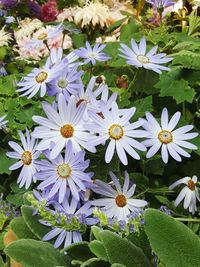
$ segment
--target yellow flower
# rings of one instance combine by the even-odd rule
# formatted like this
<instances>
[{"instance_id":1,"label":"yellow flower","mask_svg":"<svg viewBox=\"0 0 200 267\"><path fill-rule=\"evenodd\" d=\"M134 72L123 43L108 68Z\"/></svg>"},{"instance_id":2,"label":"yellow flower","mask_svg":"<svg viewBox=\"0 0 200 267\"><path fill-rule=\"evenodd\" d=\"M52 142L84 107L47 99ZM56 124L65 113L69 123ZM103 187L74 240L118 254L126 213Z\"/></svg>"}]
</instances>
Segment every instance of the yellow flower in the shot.
<instances>
[{"instance_id":1,"label":"yellow flower","mask_svg":"<svg viewBox=\"0 0 200 267\"><path fill-rule=\"evenodd\" d=\"M8 46L9 41L10 41L12 40L11 35L12 34L8 33L4 30L5 26L0 30L0 47L4 46Z\"/></svg>"}]
</instances>

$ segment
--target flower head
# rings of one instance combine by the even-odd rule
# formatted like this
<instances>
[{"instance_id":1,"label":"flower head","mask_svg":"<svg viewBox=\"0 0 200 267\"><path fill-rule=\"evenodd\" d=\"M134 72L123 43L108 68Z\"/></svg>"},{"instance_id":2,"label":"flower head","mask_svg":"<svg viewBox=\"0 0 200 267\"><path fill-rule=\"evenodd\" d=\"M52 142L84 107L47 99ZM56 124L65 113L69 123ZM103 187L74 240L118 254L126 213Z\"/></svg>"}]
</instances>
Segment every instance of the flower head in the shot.
<instances>
[{"instance_id":1,"label":"flower head","mask_svg":"<svg viewBox=\"0 0 200 267\"><path fill-rule=\"evenodd\" d=\"M18 83L19 89L17 89L17 92L22 92L24 93L20 96L29 96L26 98L31 98L36 95L39 90L40 90L40 96L43 97L46 93L47 89L47 85L52 79L58 75L58 71L60 70L60 65L55 65L57 66L50 67L50 63L47 59L47 61L44 67L40 69L38 68L34 68L30 74L29 74L25 77Z\"/></svg>"},{"instance_id":2,"label":"flower head","mask_svg":"<svg viewBox=\"0 0 200 267\"><path fill-rule=\"evenodd\" d=\"M134 139L135 137L138 138L146 137L147 133L143 130L135 130L143 124L143 122L139 121L132 123L128 122L134 114L136 109L132 108L126 110L122 116L116 103L117 102L112 102L112 108L110 111L104 102L102 102L101 109L102 110L101 115L91 112L89 113L91 118L93 122L87 125L88 129L94 132L100 134L93 139L95 140L90 142L95 145L104 143L106 140L110 140L108 146L106 150L105 159L106 163L109 163L112 159L116 148L118 157L123 164L127 166L128 162L127 157L125 152L126 152L135 159L139 160L140 158L139 154L135 150L135 148L142 151L146 151L145 146Z\"/></svg>"},{"instance_id":3,"label":"flower head","mask_svg":"<svg viewBox=\"0 0 200 267\"><path fill-rule=\"evenodd\" d=\"M83 105L76 106L76 101L74 96L71 96L67 105L65 98L63 94L59 94L58 99L58 112L49 104L45 102L43 104L43 109L47 116L47 119L39 116L33 116L33 120L41 125L41 126L36 127L32 135L37 138L43 139L37 147L38 150L52 149L50 155L51 159L55 159L67 144L70 139L72 141L72 145L74 152L80 151L82 147L92 152L96 151L94 147L87 141L91 139L91 134L89 134L83 126L82 117L85 110L85 106Z\"/></svg>"},{"instance_id":4,"label":"flower head","mask_svg":"<svg viewBox=\"0 0 200 267\"><path fill-rule=\"evenodd\" d=\"M175 207L176 205L177 207L184 198L184 209L188 209L189 207L189 213L190 211L193 215L197 209L196 204L196 200L200 201L198 189L196 186L196 184L198 180L197 176L193 176L192 178L190 177L185 177L174 182L169 188L171 190L175 188L177 186L183 184L187 185L186 186L182 188L181 192L179 194L174 203Z\"/></svg>"},{"instance_id":5,"label":"flower head","mask_svg":"<svg viewBox=\"0 0 200 267\"><path fill-rule=\"evenodd\" d=\"M58 76L51 81L48 85L48 87L47 91L50 96L61 94L63 94L66 100L67 101L68 101L71 95L76 95L77 93L83 86L81 78L82 74L83 76L83 71L78 71L76 66L70 69L67 67L61 71L60 71Z\"/></svg>"},{"instance_id":6,"label":"flower head","mask_svg":"<svg viewBox=\"0 0 200 267\"><path fill-rule=\"evenodd\" d=\"M92 190L106 197L107 198L103 198L92 201L92 205L95 206L101 207L101 210L106 213L107 216L111 218L117 218L118 221L122 220L123 221L128 222L129 218L128 216L133 212L137 211L138 209L147 205L147 203L145 200L135 199L131 197L133 196L135 191L136 186L134 183L131 187L128 173L126 171L125 174L125 179L123 187L122 188L116 176L111 172L110 171L110 175L116 189L116 190L111 187L111 186L104 182L99 180L95 181L95 184L98 186Z\"/></svg>"},{"instance_id":7,"label":"flower head","mask_svg":"<svg viewBox=\"0 0 200 267\"><path fill-rule=\"evenodd\" d=\"M19 134L22 145L22 147L17 144L16 142L10 141L9 144L11 148L13 148L14 152L7 152L6 155L11 158L18 159L19 161L10 166L9 170L15 170L22 167L20 174L18 178L17 183L18 183L20 188L24 186L24 184L27 190L30 186L32 182L36 182L36 178L35 175L36 173L39 169L38 161L36 159L40 156L40 152L36 151L35 138L31 137L27 129L26 130L26 139L25 137L21 131L18 132Z\"/></svg>"},{"instance_id":8,"label":"flower head","mask_svg":"<svg viewBox=\"0 0 200 267\"><path fill-rule=\"evenodd\" d=\"M147 147L151 147L147 153L146 157L149 158L155 155L161 147L161 152L162 160L166 163L168 162L169 154L177 161L182 161L181 156L190 157L190 154L183 149L184 148L193 149L197 149L197 147L186 140L195 138L198 134L197 132L191 133L187 133L194 128L190 125L184 126L174 130L178 123L180 119L181 114L180 112L176 112L169 121L168 116L168 111L165 107L162 112L161 119L161 126L156 120L151 113L147 112L146 115L146 119L140 119L145 122L142 126L145 130L149 132L148 140L142 142Z\"/></svg>"},{"instance_id":9,"label":"flower head","mask_svg":"<svg viewBox=\"0 0 200 267\"><path fill-rule=\"evenodd\" d=\"M75 52L79 57L84 59L84 64L91 62L93 66L94 65L96 64L96 61L106 61L110 59L111 58L101 51L107 46L105 44L99 45L101 44L95 44L93 48L90 46L89 42L86 42L86 48L84 47L82 47L76 50Z\"/></svg>"},{"instance_id":10,"label":"flower head","mask_svg":"<svg viewBox=\"0 0 200 267\"><path fill-rule=\"evenodd\" d=\"M119 48L119 51L123 54L119 54L119 56L125 59L126 59L127 64L132 65L138 68L142 67L146 69L152 70L155 72L160 74L162 69L163 70L170 71L170 68L161 65L161 64L169 62L173 60L173 58L169 57L165 57L166 55L165 53L161 53L155 54L157 50L158 46L154 46L147 54L146 51L146 41L145 37L143 37L140 42L138 47L135 41L136 40L131 39L131 50L127 45L123 44L120 44L122 48Z\"/></svg>"},{"instance_id":11,"label":"flower head","mask_svg":"<svg viewBox=\"0 0 200 267\"><path fill-rule=\"evenodd\" d=\"M54 160L48 161L43 161L41 164L41 171L36 175L38 179L43 181L38 187L38 189L43 190L49 186L52 186L49 191L48 198L51 198L58 193L58 199L59 203L62 203L64 198L70 189L72 196L79 200L79 191L86 191L86 186L85 188L84 182L91 182L92 173L85 173L85 169L89 166L89 160L85 161L84 159L85 153L84 151L80 151L74 155L72 148L72 144L70 140L66 147L64 159L60 153Z\"/></svg>"}]
</instances>

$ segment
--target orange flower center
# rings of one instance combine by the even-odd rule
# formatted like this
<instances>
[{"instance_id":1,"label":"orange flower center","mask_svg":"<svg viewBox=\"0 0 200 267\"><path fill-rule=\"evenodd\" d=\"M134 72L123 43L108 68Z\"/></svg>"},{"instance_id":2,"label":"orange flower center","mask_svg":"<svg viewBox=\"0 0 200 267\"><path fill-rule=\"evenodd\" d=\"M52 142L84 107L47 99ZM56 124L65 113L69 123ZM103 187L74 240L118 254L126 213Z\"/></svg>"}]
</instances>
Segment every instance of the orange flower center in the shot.
<instances>
[{"instance_id":1,"label":"orange flower center","mask_svg":"<svg viewBox=\"0 0 200 267\"><path fill-rule=\"evenodd\" d=\"M69 124L65 124L65 125L61 127L60 131L62 136L66 138L69 138L73 136L74 130L73 126Z\"/></svg>"},{"instance_id":2,"label":"orange flower center","mask_svg":"<svg viewBox=\"0 0 200 267\"><path fill-rule=\"evenodd\" d=\"M193 179L189 180L187 184L188 188L192 191L196 190L195 189L196 184L191 180Z\"/></svg>"},{"instance_id":3,"label":"orange flower center","mask_svg":"<svg viewBox=\"0 0 200 267\"><path fill-rule=\"evenodd\" d=\"M115 201L118 207L122 207L126 206L127 202L126 197L124 195L120 194L118 194L115 199Z\"/></svg>"}]
</instances>

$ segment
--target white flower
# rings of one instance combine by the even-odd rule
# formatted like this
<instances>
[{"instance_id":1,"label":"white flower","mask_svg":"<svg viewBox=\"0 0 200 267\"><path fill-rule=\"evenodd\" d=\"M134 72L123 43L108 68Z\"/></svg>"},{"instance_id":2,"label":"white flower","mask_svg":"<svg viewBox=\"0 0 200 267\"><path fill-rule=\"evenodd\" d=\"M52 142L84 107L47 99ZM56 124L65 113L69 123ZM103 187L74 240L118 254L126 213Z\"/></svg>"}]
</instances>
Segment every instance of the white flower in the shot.
<instances>
[{"instance_id":1,"label":"white flower","mask_svg":"<svg viewBox=\"0 0 200 267\"><path fill-rule=\"evenodd\" d=\"M0 117L0 130L5 129L6 129L6 124L8 121L9 120L4 120L7 115L4 115Z\"/></svg>"},{"instance_id":2,"label":"white flower","mask_svg":"<svg viewBox=\"0 0 200 267\"><path fill-rule=\"evenodd\" d=\"M149 158L155 155L161 147L161 152L162 160L166 163L168 162L169 154L177 161L182 161L181 156L190 157L190 154L181 148L183 147L189 149L197 149L197 147L189 142L184 140L194 139L198 134L197 132L189 133L188 132L193 129L193 126L191 125L184 126L174 130L178 123L180 119L181 114L180 112L176 112L169 121L168 118L168 111L165 107L162 112L161 119L161 126L153 116L151 113L147 112L146 115L146 119L140 119L145 123L141 126L150 133L148 137L150 139L142 142L146 147L151 147L147 153L146 157Z\"/></svg>"},{"instance_id":3,"label":"white flower","mask_svg":"<svg viewBox=\"0 0 200 267\"><path fill-rule=\"evenodd\" d=\"M15 91L19 92L23 92L24 93L20 95L23 96L29 96L26 98L31 98L36 95L39 90L40 90L40 96L42 97L46 94L47 88L47 83L48 83L54 78L58 75L58 71L60 70L60 64L50 67L50 60L47 60L46 64L41 69L37 68L34 68L30 74L29 74L25 77L17 84L20 88Z\"/></svg>"},{"instance_id":4,"label":"white flower","mask_svg":"<svg viewBox=\"0 0 200 267\"><path fill-rule=\"evenodd\" d=\"M200 201L198 189L196 186L197 180L198 180L197 176L193 176L192 178L190 177L185 177L173 183L169 188L171 190L175 188L177 186L181 184L185 184L186 185L181 191L176 199L174 203L175 207L176 205L177 207L184 198L184 209L188 209L189 207L189 213L190 211L193 215L197 210L196 203L196 198L199 202Z\"/></svg>"},{"instance_id":5,"label":"white flower","mask_svg":"<svg viewBox=\"0 0 200 267\"><path fill-rule=\"evenodd\" d=\"M116 190L106 183L100 180L94 181L98 188L94 188L93 191L106 197L107 198L103 198L92 201L92 205L102 207L101 210L106 213L106 215L110 218L116 217L118 221L122 220L126 222L128 222L128 215L138 209L147 205L147 203L145 200L135 199L131 197L134 195L136 184L130 185L129 177L127 172L125 172L125 181L123 186L122 188L116 176L111 172L110 171L110 175L113 182L116 188Z\"/></svg>"},{"instance_id":6,"label":"white flower","mask_svg":"<svg viewBox=\"0 0 200 267\"><path fill-rule=\"evenodd\" d=\"M51 159L55 159L62 150L67 144L70 139L72 143L73 151L76 153L81 150L81 146L91 152L96 152L95 148L90 143L91 135L87 132L83 126L82 119L83 115L85 111L85 106L81 104L77 107L76 106L75 96L71 96L67 105L63 94L58 95L58 112L49 104L45 102L43 104L43 109L46 114L47 118L45 118L38 116L33 116L33 120L41 125L41 126L35 128L33 135L36 138L43 139L38 146L37 149L40 150L52 149L50 155Z\"/></svg>"},{"instance_id":7,"label":"white flower","mask_svg":"<svg viewBox=\"0 0 200 267\"><path fill-rule=\"evenodd\" d=\"M24 186L25 184L25 188L28 189L31 184L32 180L34 181L32 182L36 182L36 178L35 175L38 170L39 170L39 166L36 160L39 156L41 152L36 151L35 146L36 148L35 142L35 138L31 138L31 137L27 129L26 130L26 139L25 137L21 131L18 132L19 134L22 145L22 147L17 144L16 142L10 141L9 143L10 147L12 147L15 152L7 152L6 155L11 158L18 159L19 159L19 161L10 166L9 170L15 170L22 167L20 174L18 178L17 183L18 183L20 188Z\"/></svg>"},{"instance_id":8,"label":"white flower","mask_svg":"<svg viewBox=\"0 0 200 267\"><path fill-rule=\"evenodd\" d=\"M131 39L131 48L124 44L120 44L122 48L119 48L119 51L124 54L119 54L119 56L125 59L127 64L132 65L138 68L142 67L146 69L152 70L157 73L161 74L161 70L170 71L170 68L161 65L161 64L169 62L173 60L173 58L169 57L165 57L166 55L165 53L161 53L155 54L158 48L158 46L154 46L147 54L146 51L146 41L145 37L143 37L140 42L138 47L134 39Z\"/></svg>"},{"instance_id":9,"label":"white flower","mask_svg":"<svg viewBox=\"0 0 200 267\"><path fill-rule=\"evenodd\" d=\"M90 3L86 4L83 8L79 8L77 9L75 14L74 19L75 24L81 25L81 28L88 26L94 27L99 26L102 28L106 26L108 26L110 17L109 9L108 6L104 5L105 4L89 2Z\"/></svg>"},{"instance_id":10,"label":"white flower","mask_svg":"<svg viewBox=\"0 0 200 267\"><path fill-rule=\"evenodd\" d=\"M91 143L95 145L101 144L108 140L110 141L106 150L105 159L106 163L109 163L112 159L114 154L115 148L119 158L121 162L125 165L129 164L127 158L125 151L131 156L135 159L139 160L141 158L135 150L135 148L142 151L146 151L146 147L134 139L132 138L142 138L147 136L147 132L143 130L135 130L143 124L143 122L139 121L132 123L128 122L135 113L136 108L132 108L128 109L124 112L123 116L121 115L116 102L113 102L111 112L103 101L101 105L101 111L102 109L101 115L93 112L89 112L90 117L93 121L92 123L87 125L88 129L98 134Z\"/></svg>"},{"instance_id":11,"label":"white flower","mask_svg":"<svg viewBox=\"0 0 200 267\"><path fill-rule=\"evenodd\" d=\"M8 43L12 40L11 35L12 34L8 33L4 30L5 26L0 30L0 47L4 46L8 46Z\"/></svg>"}]
</instances>

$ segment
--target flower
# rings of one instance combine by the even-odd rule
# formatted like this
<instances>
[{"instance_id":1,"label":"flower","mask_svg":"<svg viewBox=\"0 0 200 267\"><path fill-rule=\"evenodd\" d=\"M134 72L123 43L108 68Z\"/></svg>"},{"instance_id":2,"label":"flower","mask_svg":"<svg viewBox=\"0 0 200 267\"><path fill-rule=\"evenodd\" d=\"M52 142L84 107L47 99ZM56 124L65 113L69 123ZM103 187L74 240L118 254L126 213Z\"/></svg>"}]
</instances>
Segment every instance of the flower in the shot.
<instances>
[{"instance_id":1,"label":"flower","mask_svg":"<svg viewBox=\"0 0 200 267\"><path fill-rule=\"evenodd\" d=\"M10 10L8 9L13 8L17 6L18 2L18 0L1 0L1 4L2 4L4 8Z\"/></svg>"},{"instance_id":2,"label":"flower","mask_svg":"<svg viewBox=\"0 0 200 267\"><path fill-rule=\"evenodd\" d=\"M141 138L147 136L146 132L143 130L135 130L143 124L143 122L139 121L132 123L129 122L130 118L134 115L136 108L131 108L126 110L122 117L116 103L117 102L113 102L111 112L102 101L102 106L101 108L102 112L101 116L95 113L91 112L89 114L93 122L87 125L88 129L98 134L91 143L95 145L101 144L108 140L110 141L106 150L105 159L106 163L109 163L113 157L114 152L116 148L116 150L119 158L121 162L125 165L129 164L127 158L125 151L135 159L139 160L140 157L134 148L142 151L146 151L146 147L142 144L132 138L137 137Z\"/></svg>"},{"instance_id":3,"label":"flower","mask_svg":"<svg viewBox=\"0 0 200 267\"><path fill-rule=\"evenodd\" d=\"M49 191L48 198L51 198L58 193L58 200L61 204L69 189L70 189L72 196L79 200L80 199L79 195L79 191L86 191L86 188L84 184L85 181L90 182L93 174L91 173L85 173L85 169L89 167L89 160L84 161L85 151L80 151L75 154L73 153L72 144L70 140L66 146L64 159L60 153L55 159L50 162L44 160L41 164L41 170L36 176L38 179L43 181L38 187L38 189L43 190L48 186L52 186L51 190Z\"/></svg>"},{"instance_id":4,"label":"flower","mask_svg":"<svg viewBox=\"0 0 200 267\"><path fill-rule=\"evenodd\" d=\"M80 25L82 29L83 28L89 26L93 28L98 26L101 28L107 27L109 24L110 15L108 6L104 5L105 4L89 2L82 8L77 8L74 18L74 20L75 24Z\"/></svg>"},{"instance_id":5,"label":"flower","mask_svg":"<svg viewBox=\"0 0 200 267\"><path fill-rule=\"evenodd\" d=\"M63 94L67 102L69 99L71 94L72 95L76 95L78 90L83 87L81 76L82 76L84 72L82 71L77 71L77 67L76 66L70 69L67 67L60 71L58 76L51 81L48 85L48 87L47 91L50 96L57 95L61 93Z\"/></svg>"},{"instance_id":6,"label":"flower","mask_svg":"<svg viewBox=\"0 0 200 267\"><path fill-rule=\"evenodd\" d=\"M190 211L193 215L197 210L196 203L196 198L199 202L200 200L198 190L198 189L196 186L196 184L198 180L197 176L193 176L192 178L187 176L187 177L182 178L173 183L169 188L171 190L175 188L177 186L181 184L185 184L186 186L182 188L181 192L179 194L174 203L175 207L179 205L182 200L184 199L184 209L188 209L189 207L189 213Z\"/></svg>"},{"instance_id":7,"label":"flower","mask_svg":"<svg viewBox=\"0 0 200 267\"><path fill-rule=\"evenodd\" d=\"M174 5L176 2L169 0L147 0L147 2L151 4L153 7L154 8L159 9L163 9L170 6Z\"/></svg>"},{"instance_id":8,"label":"flower","mask_svg":"<svg viewBox=\"0 0 200 267\"><path fill-rule=\"evenodd\" d=\"M5 25L0 31L0 47L4 46L8 46L9 42L12 40L11 35L12 34L8 33L3 29L5 29Z\"/></svg>"},{"instance_id":9,"label":"flower","mask_svg":"<svg viewBox=\"0 0 200 267\"><path fill-rule=\"evenodd\" d=\"M46 22L50 22L55 21L57 16L59 12L57 9L57 4L56 0L49 0L49 1L42 5L42 10L41 14L42 20Z\"/></svg>"},{"instance_id":10,"label":"flower","mask_svg":"<svg viewBox=\"0 0 200 267\"><path fill-rule=\"evenodd\" d=\"M96 192L97 193L107 197L105 198L98 199L92 201L92 205L101 207L101 210L106 213L106 215L110 218L115 218L120 221L121 220L127 222L128 222L129 218L128 216L133 212L137 211L138 209L147 205L147 201L138 199L133 199L132 196L133 196L135 191L136 186L134 183L131 187L128 173L126 171L125 174L125 179L123 187L122 188L117 178L114 174L115 173L109 172L110 176L113 182L116 189L116 190L106 183L100 180L96 180L95 183L98 186L92 190Z\"/></svg>"},{"instance_id":11,"label":"flower","mask_svg":"<svg viewBox=\"0 0 200 267\"><path fill-rule=\"evenodd\" d=\"M75 5L74 7L72 7L64 8L57 16L57 20L58 22L62 22L66 20L71 21L69 22L73 22L75 14L76 14L77 8Z\"/></svg>"},{"instance_id":12,"label":"flower","mask_svg":"<svg viewBox=\"0 0 200 267\"><path fill-rule=\"evenodd\" d=\"M54 67L50 68L50 61L47 60L47 61L43 68L42 69L36 68L33 69L32 72L25 77L17 84L20 88L16 90L18 91L16 92L22 92L24 93L20 96L26 96L28 95L27 99L31 98L36 95L39 90L40 90L40 96L43 97L46 93L47 89L47 85L52 79L58 75L58 71L61 69L57 66L52 66Z\"/></svg>"},{"instance_id":13,"label":"flower","mask_svg":"<svg viewBox=\"0 0 200 267\"><path fill-rule=\"evenodd\" d=\"M72 142L73 151L77 152L81 150L81 146L91 152L96 152L95 148L88 142L92 136L84 129L82 122L82 117L84 113L85 109L84 105L80 105L77 109L76 104L75 97L71 96L67 105L63 94L59 94L58 99L58 112L49 104L45 102L43 104L43 109L46 114L48 119L38 116L33 116L33 120L41 125L35 128L33 135L36 138L43 139L37 147L38 150L43 150L47 149L52 148L50 155L51 159L55 159L62 150L67 144L70 139Z\"/></svg>"},{"instance_id":14,"label":"flower","mask_svg":"<svg viewBox=\"0 0 200 267\"><path fill-rule=\"evenodd\" d=\"M20 174L18 178L17 183L18 183L20 188L24 186L24 184L27 190L30 186L32 182L36 182L36 178L35 175L36 173L39 169L38 161L36 159L40 156L40 152L36 151L36 149L35 138L31 137L28 131L28 129L26 129L26 139L25 137L21 131L18 132L19 134L22 145L22 147L17 144L16 142L10 141L9 144L11 148L13 148L14 152L7 152L6 155L11 158L18 159L20 160L9 167L9 170L15 170L22 167Z\"/></svg>"},{"instance_id":15,"label":"flower","mask_svg":"<svg viewBox=\"0 0 200 267\"><path fill-rule=\"evenodd\" d=\"M168 161L169 154L177 161L182 161L181 156L190 157L190 154L183 149L182 147L190 149L197 149L197 147L189 142L184 140L194 139L198 134L197 132L191 133L187 133L194 127L191 125L184 126L174 130L178 123L180 119L181 113L177 111L168 122L168 111L165 107L162 112L161 119L161 127L152 114L148 112L146 114L146 119L141 119L144 123L142 126L145 130L149 132L148 140L141 142L147 147L151 147L147 153L146 157L149 158L155 155L161 147L161 153L162 159L166 164Z\"/></svg>"},{"instance_id":16,"label":"flower","mask_svg":"<svg viewBox=\"0 0 200 267\"><path fill-rule=\"evenodd\" d=\"M90 46L89 42L86 42L86 48L82 47L76 50L75 51L75 52L79 57L84 59L84 64L91 62L93 66L94 65L96 64L96 61L106 61L110 59L105 53L101 52L106 46L105 44L99 45L101 44L95 44L93 48Z\"/></svg>"},{"instance_id":17,"label":"flower","mask_svg":"<svg viewBox=\"0 0 200 267\"><path fill-rule=\"evenodd\" d=\"M119 54L119 56L126 59L126 63L130 65L132 65L138 68L144 67L146 69L152 70L155 72L160 74L162 69L163 70L170 71L170 68L161 65L161 64L169 62L173 60L173 58L169 57L164 57L167 55L164 53L155 54L157 50L158 46L154 46L146 55L146 41L145 37L143 37L140 42L138 47L134 39L131 39L131 43L132 49L130 49L127 45L123 44L120 44L121 48L119 48L119 51L124 54Z\"/></svg>"},{"instance_id":18,"label":"flower","mask_svg":"<svg viewBox=\"0 0 200 267\"><path fill-rule=\"evenodd\" d=\"M6 124L8 121L9 120L4 120L7 115L6 114L0 117L0 130L5 129L6 128Z\"/></svg>"},{"instance_id":19,"label":"flower","mask_svg":"<svg viewBox=\"0 0 200 267\"><path fill-rule=\"evenodd\" d=\"M65 198L62 204L62 206L60 205L56 207L57 211L61 212L66 215L66 219L68 219L69 220L68 225L74 218L77 220L84 226L91 225L93 225L97 223L97 219L93 218L88 217L92 214L92 210L90 207L91 203L89 202L88 202L80 208L78 208L79 206L79 202L74 198L73 197L70 203L67 198ZM53 247L57 248L61 246L64 242L64 248L72 244L70 243L74 243L81 242L82 238L81 231L77 229L77 231L68 231L61 227L54 227L50 224L44 222L44 224L53 228L50 232L46 234L43 238L44 241L47 241L57 237Z\"/></svg>"}]
</instances>

